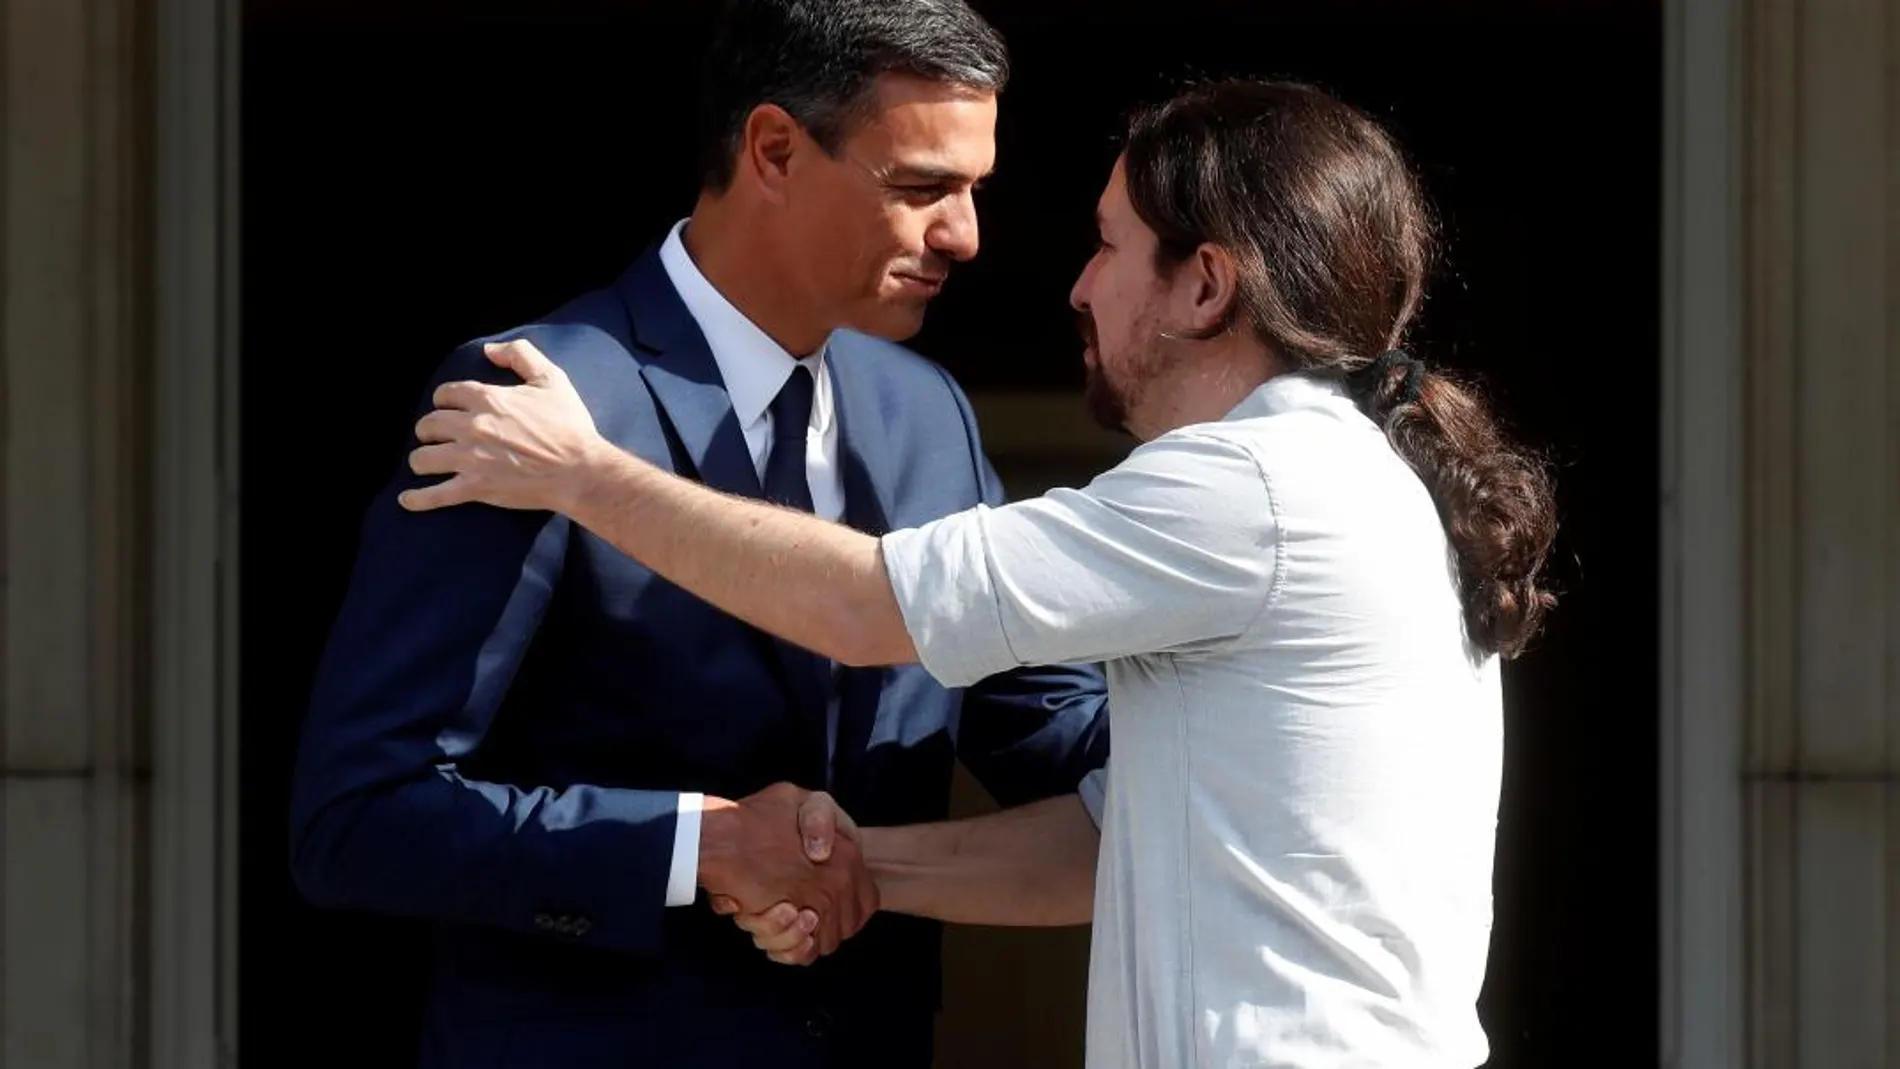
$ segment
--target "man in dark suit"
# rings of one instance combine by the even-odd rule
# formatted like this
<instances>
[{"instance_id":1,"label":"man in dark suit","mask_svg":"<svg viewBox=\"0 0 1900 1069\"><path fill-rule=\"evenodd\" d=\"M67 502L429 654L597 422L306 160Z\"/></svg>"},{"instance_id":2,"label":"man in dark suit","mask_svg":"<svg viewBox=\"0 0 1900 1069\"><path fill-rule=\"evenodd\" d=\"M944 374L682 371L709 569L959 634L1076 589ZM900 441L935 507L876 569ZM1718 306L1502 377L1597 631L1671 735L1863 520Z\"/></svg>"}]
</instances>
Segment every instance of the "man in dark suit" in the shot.
<instances>
[{"instance_id":1,"label":"man in dark suit","mask_svg":"<svg viewBox=\"0 0 1900 1069\"><path fill-rule=\"evenodd\" d=\"M320 669L297 765L292 816L295 878L315 903L429 919L436 933L424 1042L425 1066L927 1066L940 976L935 923L873 912L876 894L849 842L823 866L805 859L794 813L809 790L827 790L864 824L908 824L943 818L957 757L1006 805L1069 793L1107 756L1102 680L1091 668L1025 669L950 692L916 668L846 669L756 631L673 587L558 515L479 508L408 514L395 499L420 481L403 466L371 507L350 589ZM973 187L993 166L996 100L1008 74L1002 42L961 0L755 0L727 12L704 85L703 191L691 215L611 285L500 337L528 339L569 372L604 434L650 461L732 493L771 499L881 534L1002 498L966 399L944 371L890 341L912 335L952 265L977 254ZM713 893L756 911L784 899L808 907L827 948L864 929L813 970L777 968L706 904ZM499 377L476 340L448 357L434 382Z\"/></svg>"}]
</instances>

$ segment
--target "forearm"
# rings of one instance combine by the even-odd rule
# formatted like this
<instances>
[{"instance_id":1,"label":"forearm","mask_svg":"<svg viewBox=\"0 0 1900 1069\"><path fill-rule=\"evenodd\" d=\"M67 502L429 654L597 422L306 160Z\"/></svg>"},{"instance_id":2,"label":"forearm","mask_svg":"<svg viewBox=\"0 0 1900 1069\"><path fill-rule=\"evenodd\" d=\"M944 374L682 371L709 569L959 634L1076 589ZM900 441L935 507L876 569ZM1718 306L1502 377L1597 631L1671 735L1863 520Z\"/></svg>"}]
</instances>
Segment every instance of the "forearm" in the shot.
<instances>
[{"instance_id":1,"label":"forearm","mask_svg":"<svg viewBox=\"0 0 1900 1069\"><path fill-rule=\"evenodd\" d=\"M861 829L864 855L878 884L883 909L956 923L1007 926L1061 926L1087 923L1091 919L1099 833L1077 796L1068 795L971 819L905 827Z\"/></svg>"},{"instance_id":2,"label":"forearm","mask_svg":"<svg viewBox=\"0 0 1900 1069\"><path fill-rule=\"evenodd\" d=\"M451 773L380 788L298 800L292 866L300 890L315 904L447 922L485 925L641 953L658 951L678 795L577 785L559 792L545 788L529 790L463 779Z\"/></svg>"},{"instance_id":3,"label":"forearm","mask_svg":"<svg viewBox=\"0 0 1900 1069\"><path fill-rule=\"evenodd\" d=\"M888 580L876 538L810 515L721 493L660 470L617 450L602 452L576 474L575 489L564 509L575 521L663 577L727 613L807 649L852 665L913 663L917 658Z\"/></svg>"}]
</instances>

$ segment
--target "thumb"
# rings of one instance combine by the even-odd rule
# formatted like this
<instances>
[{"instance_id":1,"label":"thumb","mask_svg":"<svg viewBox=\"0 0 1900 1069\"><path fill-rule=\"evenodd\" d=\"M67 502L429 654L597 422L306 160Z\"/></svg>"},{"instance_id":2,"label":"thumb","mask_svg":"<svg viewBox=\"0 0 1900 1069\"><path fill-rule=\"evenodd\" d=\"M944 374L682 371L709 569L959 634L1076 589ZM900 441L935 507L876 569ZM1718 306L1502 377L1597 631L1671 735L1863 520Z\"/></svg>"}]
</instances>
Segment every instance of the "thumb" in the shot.
<instances>
[{"instance_id":1,"label":"thumb","mask_svg":"<svg viewBox=\"0 0 1900 1069\"><path fill-rule=\"evenodd\" d=\"M799 826L808 859L814 862L824 862L830 857L837 833L839 810L834 800L824 792L812 792L801 805L799 812Z\"/></svg>"},{"instance_id":2,"label":"thumb","mask_svg":"<svg viewBox=\"0 0 1900 1069\"><path fill-rule=\"evenodd\" d=\"M517 339L502 343L486 343L483 351L490 361L498 366L513 372L526 384L544 384L558 372L558 368L530 342L522 339Z\"/></svg>"}]
</instances>

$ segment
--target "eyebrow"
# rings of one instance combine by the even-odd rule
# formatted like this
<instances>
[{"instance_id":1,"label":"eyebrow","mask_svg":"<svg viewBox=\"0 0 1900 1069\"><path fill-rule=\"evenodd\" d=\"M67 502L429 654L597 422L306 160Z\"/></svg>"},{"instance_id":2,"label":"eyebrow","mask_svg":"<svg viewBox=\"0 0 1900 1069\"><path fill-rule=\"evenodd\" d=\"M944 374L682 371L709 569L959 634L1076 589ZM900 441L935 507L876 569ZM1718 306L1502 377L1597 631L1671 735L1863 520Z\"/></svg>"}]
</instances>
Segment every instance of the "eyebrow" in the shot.
<instances>
[{"instance_id":1,"label":"eyebrow","mask_svg":"<svg viewBox=\"0 0 1900 1069\"><path fill-rule=\"evenodd\" d=\"M994 170L973 178L966 173L949 168L935 167L927 165L909 165L899 164L887 170L883 178L890 182L926 182L934 184L964 184L977 185L983 183L994 175Z\"/></svg>"}]
</instances>

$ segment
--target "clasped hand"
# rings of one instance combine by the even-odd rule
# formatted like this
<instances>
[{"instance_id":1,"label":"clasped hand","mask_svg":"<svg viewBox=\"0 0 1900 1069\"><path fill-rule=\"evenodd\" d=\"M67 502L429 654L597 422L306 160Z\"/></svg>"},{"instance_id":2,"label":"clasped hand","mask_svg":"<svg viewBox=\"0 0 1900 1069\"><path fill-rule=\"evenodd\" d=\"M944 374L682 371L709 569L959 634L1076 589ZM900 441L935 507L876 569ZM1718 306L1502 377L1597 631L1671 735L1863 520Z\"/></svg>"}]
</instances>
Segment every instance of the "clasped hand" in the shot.
<instances>
[{"instance_id":1,"label":"clasped hand","mask_svg":"<svg viewBox=\"0 0 1900 1069\"><path fill-rule=\"evenodd\" d=\"M781 783L734 803L715 804L711 799L703 816L700 881L711 897L715 911L732 917L773 960L786 964L806 964L832 951L857 932L878 909L878 890L864 862L857 826L829 795Z\"/></svg>"}]
</instances>

